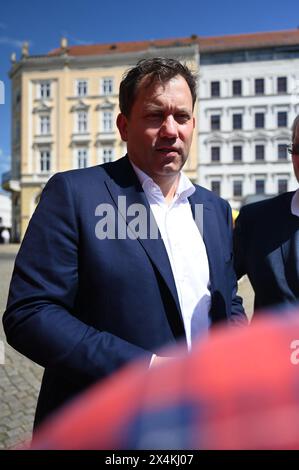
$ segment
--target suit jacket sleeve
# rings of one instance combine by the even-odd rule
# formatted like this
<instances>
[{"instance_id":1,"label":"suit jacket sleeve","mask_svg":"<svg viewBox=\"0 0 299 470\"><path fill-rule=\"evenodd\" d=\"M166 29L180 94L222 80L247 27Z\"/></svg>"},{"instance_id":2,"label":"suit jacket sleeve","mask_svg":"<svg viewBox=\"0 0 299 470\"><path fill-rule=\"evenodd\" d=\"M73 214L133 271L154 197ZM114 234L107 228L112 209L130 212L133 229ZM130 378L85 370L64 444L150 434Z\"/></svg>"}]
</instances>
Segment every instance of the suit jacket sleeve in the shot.
<instances>
[{"instance_id":1,"label":"suit jacket sleeve","mask_svg":"<svg viewBox=\"0 0 299 470\"><path fill-rule=\"evenodd\" d=\"M76 211L76 201L68 180L63 174L57 174L49 181L44 190L39 204L31 220L16 260L9 293L7 308L3 318L3 323L8 342L17 350L42 366L55 368L72 380L78 381L82 384L91 382L112 372L128 362L142 355L147 355L149 363L152 354L106 331L99 331L78 319L74 309L78 286L78 255L80 234Z\"/></svg>"},{"instance_id":2,"label":"suit jacket sleeve","mask_svg":"<svg viewBox=\"0 0 299 470\"><path fill-rule=\"evenodd\" d=\"M245 210L241 209L240 213L236 220L235 225L233 236L233 241L234 261L234 265L238 280L247 273L246 265L245 260L245 246L243 232L242 226L243 228L244 211Z\"/></svg>"},{"instance_id":3,"label":"suit jacket sleeve","mask_svg":"<svg viewBox=\"0 0 299 470\"><path fill-rule=\"evenodd\" d=\"M231 270L232 290L232 310L230 320L231 323L236 324L248 324L248 320L243 307L242 298L237 295L238 288L236 271L235 271L233 262L234 258L233 254L232 227L232 215L230 206L228 205L229 208L228 213L228 222L230 234L230 251L232 254Z\"/></svg>"}]
</instances>

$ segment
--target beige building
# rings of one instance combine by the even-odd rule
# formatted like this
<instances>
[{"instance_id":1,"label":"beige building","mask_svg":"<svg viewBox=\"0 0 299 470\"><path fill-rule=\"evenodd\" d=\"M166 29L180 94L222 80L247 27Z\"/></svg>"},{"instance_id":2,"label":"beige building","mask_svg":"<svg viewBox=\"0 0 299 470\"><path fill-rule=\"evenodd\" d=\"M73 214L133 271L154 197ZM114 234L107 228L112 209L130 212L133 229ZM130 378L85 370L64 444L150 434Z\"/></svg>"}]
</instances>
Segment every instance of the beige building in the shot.
<instances>
[{"instance_id":1,"label":"beige building","mask_svg":"<svg viewBox=\"0 0 299 470\"><path fill-rule=\"evenodd\" d=\"M119 158L126 153L125 145L120 139L115 123L118 112L118 89L123 72L142 58L158 56L177 58L189 64L199 75L199 100L195 107L196 127L190 155L184 169L191 179L216 192L229 201L237 209L248 194L273 194L293 189L296 183L287 149L291 137L290 123L299 111L299 29L286 31L211 37L199 37L194 35L189 38L68 47L66 40L62 39L60 48L41 56L30 56L25 43L19 62L13 54L10 74L12 85L12 168L3 178L3 188L12 192L12 236L14 240L22 238L46 181L56 172L98 164Z\"/></svg>"},{"instance_id":2,"label":"beige building","mask_svg":"<svg viewBox=\"0 0 299 470\"><path fill-rule=\"evenodd\" d=\"M75 46L69 47L65 39L61 40L61 47L46 55L29 56L28 46L24 44L21 58L18 62L13 55L10 76L12 83L12 168L10 173L5 175L3 187L12 192L12 238L17 241L23 237L29 221L45 184L54 173L98 164L120 158L126 153L126 146L120 139L115 123L118 112L118 90L123 73L140 59L157 56L166 56L187 62L196 72L199 64L197 38L171 41L120 43L109 45ZM186 172L193 181L197 179L197 139L194 139L189 160L186 165Z\"/></svg>"}]
</instances>

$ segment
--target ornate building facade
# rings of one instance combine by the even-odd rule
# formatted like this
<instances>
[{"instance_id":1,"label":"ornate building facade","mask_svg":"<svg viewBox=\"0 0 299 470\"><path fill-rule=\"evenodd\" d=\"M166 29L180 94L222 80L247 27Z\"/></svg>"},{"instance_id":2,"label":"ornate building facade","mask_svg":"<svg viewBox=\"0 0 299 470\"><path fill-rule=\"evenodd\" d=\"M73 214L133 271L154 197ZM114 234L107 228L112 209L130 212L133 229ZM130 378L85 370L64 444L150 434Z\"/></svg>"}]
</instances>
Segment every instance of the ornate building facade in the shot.
<instances>
[{"instance_id":1,"label":"ornate building facade","mask_svg":"<svg viewBox=\"0 0 299 470\"><path fill-rule=\"evenodd\" d=\"M115 123L118 112L118 90L123 73L141 58L160 56L172 57L188 63L199 76L199 99L195 106L196 128L190 155L184 170L192 180L216 192L227 199L236 210L248 195L274 195L297 187L287 149L291 139L290 127L293 119L299 112L299 29L281 32L248 34L233 36L207 37L193 36L179 39L79 46L69 46L63 38L59 48L41 56L31 56L25 43L19 61L13 55L10 73L12 88L12 170L4 175L2 186L12 194L12 236L15 241L22 238L46 182L56 172L99 164L119 158L126 153L126 147L119 137Z\"/></svg>"}]
</instances>

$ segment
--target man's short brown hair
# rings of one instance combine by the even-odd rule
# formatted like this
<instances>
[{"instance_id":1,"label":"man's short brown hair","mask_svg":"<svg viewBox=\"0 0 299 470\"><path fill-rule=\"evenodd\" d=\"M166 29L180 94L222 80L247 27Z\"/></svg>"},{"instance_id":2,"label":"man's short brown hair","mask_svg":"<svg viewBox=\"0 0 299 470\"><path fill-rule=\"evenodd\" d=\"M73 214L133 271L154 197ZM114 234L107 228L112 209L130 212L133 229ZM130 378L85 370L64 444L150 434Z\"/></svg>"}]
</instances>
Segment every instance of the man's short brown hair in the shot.
<instances>
[{"instance_id":1,"label":"man's short brown hair","mask_svg":"<svg viewBox=\"0 0 299 470\"><path fill-rule=\"evenodd\" d=\"M192 96L193 108L197 97L197 77L186 65L174 59L159 57L140 60L137 65L127 71L121 81L119 95L119 104L121 113L128 117L129 116L137 94L138 86L144 77L148 77L147 85L149 85L155 81L162 83L166 83L173 78L179 75L185 79L189 87Z\"/></svg>"},{"instance_id":2,"label":"man's short brown hair","mask_svg":"<svg viewBox=\"0 0 299 470\"><path fill-rule=\"evenodd\" d=\"M296 131L298 127L299 129L299 115L297 115L293 122L292 127L292 144L294 144L295 143ZM296 144L299 144L299 140L297 143L296 141ZM298 134L299 136L299 133Z\"/></svg>"}]
</instances>

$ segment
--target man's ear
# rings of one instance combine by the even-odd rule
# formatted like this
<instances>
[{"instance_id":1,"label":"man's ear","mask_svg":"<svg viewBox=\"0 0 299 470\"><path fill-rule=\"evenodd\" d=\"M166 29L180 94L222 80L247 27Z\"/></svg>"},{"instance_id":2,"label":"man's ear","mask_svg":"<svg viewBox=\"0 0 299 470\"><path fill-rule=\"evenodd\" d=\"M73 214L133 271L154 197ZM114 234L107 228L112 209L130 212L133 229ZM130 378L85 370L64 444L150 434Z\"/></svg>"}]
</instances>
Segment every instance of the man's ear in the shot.
<instances>
[{"instance_id":1,"label":"man's ear","mask_svg":"<svg viewBox=\"0 0 299 470\"><path fill-rule=\"evenodd\" d=\"M294 155L293 153L292 158L293 166L295 175L299 183L299 155Z\"/></svg>"},{"instance_id":2,"label":"man's ear","mask_svg":"<svg viewBox=\"0 0 299 470\"><path fill-rule=\"evenodd\" d=\"M124 114L120 113L117 117L116 123L122 140L126 142L128 141L128 129L127 131L128 125L128 120Z\"/></svg>"}]
</instances>

